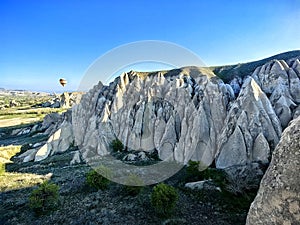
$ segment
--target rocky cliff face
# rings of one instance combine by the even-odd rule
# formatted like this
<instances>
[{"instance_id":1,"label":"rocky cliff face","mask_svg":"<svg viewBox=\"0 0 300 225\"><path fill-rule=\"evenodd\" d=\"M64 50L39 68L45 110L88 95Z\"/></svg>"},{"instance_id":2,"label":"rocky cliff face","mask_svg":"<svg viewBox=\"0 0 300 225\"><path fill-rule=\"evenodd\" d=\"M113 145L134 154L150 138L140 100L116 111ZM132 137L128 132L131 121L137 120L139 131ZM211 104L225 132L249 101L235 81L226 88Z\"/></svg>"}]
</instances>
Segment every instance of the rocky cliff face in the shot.
<instances>
[{"instance_id":1,"label":"rocky cliff face","mask_svg":"<svg viewBox=\"0 0 300 225\"><path fill-rule=\"evenodd\" d=\"M226 118L222 132L219 137L218 148L219 154L216 161L217 167L224 168L235 165L245 164L251 162L258 162L256 161L268 162L270 154L270 148L272 148L278 143L281 133L281 128L280 123L268 98L260 88L253 78L249 77L245 81L237 98L232 104Z\"/></svg>"},{"instance_id":2,"label":"rocky cliff face","mask_svg":"<svg viewBox=\"0 0 300 225\"><path fill-rule=\"evenodd\" d=\"M300 179L299 175L300 167L300 116L297 119L293 120L287 129L283 133L279 143L274 151L270 165L262 180L257 196L251 206L247 219L247 225L271 224L269 225L282 224L288 225L295 224L299 224L300 218Z\"/></svg>"},{"instance_id":3,"label":"rocky cliff face","mask_svg":"<svg viewBox=\"0 0 300 225\"><path fill-rule=\"evenodd\" d=\"M274 108L277 115L280 120L282 128L285 128L293 117L293 112L294 110L300 102L300 88L299 75L300 62L298 58L293 60L288 60L287 62L283 60L274 60L262 66L257 68L254 72L252 76L260 86L264 93L269 96L269 100Z\"/></svg>"},{"instance_id":4,"label":"rocky cliff face","mask_svg":"<svg viewBox=\"0 0 300 225\"><path fill-rule=\"evenodd\" d=\"M231 87L225 84L218 78L214 76L209 77L197 68L186 68L181 70L172 71L173 75L158 73L144 77L136 73L125 73L108 87L104 87L100 84L92 89L86 97L93 99L87 107L84 103L75 107L72 116L78 121L74 125L76 143L84 148L84 154L90 151L97 150L98 154L103 155L109 153L109 144L113 139L118 138L130 149L148 151L157 150L161 159L171 159L186 163L190 159L201 160L210 165L216 153L219 134L223 127L228 103L233 96Z\"/></svg>"},{"instance_id":5,"label":"rocky cliff face","mask_svg":"<svg viewBox=\"0 0 300 225\"><path fill-rule=\"evenodd\" d=\"M288 124L290 120L300 114L299 100L300 84L300 57L287 60L278 60L274 59L258 67L249 76L239 75L225 83L208 68L189 67L168 71L148 73L131 72L123 74L112 82L109 86L105 86L100 83L83 96L81 102L72 108L72 121L65 124L72 127L72 134L75 144L79 146L82 157L85 160L95 155L105 155L110 153L109 143L118 137L128 149L150 152L156 150L162 160L168 159L186 163L190 160L200 161L204 164L209 165L215 163L218 168L225 168L235 165L243 165L253 162L269 163L271 153L279 141L282 131Z\"/></svg>"}]
</instances>

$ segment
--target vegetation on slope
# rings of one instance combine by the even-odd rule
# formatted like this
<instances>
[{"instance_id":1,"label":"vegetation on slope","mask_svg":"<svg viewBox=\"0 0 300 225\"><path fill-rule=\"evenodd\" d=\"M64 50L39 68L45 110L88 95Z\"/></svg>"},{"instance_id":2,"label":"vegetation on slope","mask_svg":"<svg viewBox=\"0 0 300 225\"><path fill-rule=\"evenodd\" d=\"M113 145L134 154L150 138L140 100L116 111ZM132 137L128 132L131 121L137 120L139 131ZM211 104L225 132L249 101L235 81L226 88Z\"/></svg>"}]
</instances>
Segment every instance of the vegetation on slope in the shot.
<instances>
[{"instance_id":1,"label":"vegetation on slope","mask_svg":"<svg viewBox=\"0 0 300 225\"><path fill-rule=\"evenodd\" d=\"M295 57L299 57L300 55L300 50L296 51L292 51L284 53L279 54L271 57L260 60L247 63L236 64L234 65L220 66L210 67L211 70L219 77L225 82L227 82L234 78L236 76L240 77L244 77L248 75L251 75L257 67L261 66L266 63L270 61L275 59L280 60L287 60Z\"/></svg>"}]
</instances>

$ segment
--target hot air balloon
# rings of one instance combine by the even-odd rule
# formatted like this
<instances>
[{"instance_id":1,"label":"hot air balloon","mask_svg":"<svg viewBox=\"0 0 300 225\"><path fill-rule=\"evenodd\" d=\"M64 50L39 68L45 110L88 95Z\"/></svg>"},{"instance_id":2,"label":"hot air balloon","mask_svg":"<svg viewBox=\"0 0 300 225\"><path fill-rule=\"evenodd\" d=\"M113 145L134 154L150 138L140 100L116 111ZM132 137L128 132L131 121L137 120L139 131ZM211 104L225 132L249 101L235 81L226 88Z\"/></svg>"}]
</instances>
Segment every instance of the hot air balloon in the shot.
<instances>
[{"instance_id":1,"label":"hot air balloon","mask_svg":"<svg viewBox=\"0 0 300 225\"><path fill-rule=\"evenodd\" d=\"M64 87L67 83L67 80L63 78L62 78L60 79L59 80L60 84Z\"/></svg>"}]
</instances>

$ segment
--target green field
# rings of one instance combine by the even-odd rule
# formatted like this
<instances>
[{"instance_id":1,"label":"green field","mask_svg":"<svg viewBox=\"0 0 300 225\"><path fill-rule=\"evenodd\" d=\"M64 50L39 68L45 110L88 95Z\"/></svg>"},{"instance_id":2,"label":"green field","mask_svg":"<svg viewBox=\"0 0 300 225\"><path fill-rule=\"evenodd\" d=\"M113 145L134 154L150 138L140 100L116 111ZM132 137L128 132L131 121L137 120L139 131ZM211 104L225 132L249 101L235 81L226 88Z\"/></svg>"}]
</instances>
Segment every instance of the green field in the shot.
<instances>
[{"instance_id":1,"label":"green field","mask_svg":"<svg viewBox=\"0 0 300 225\"><path fill-rule=\"evenodd\" d=\"M8 96L4 95L0 95L0 127L5 127L14 126L22 124L27 124L42 120L47 114L52 113L61 113L67 110L66 109L58 108L45 108L41 107L41 104L50 100L54 97L52 96L40 96L36 95L30 96L14 96L10 95ZM18 106L10 107L10 102L16 102Z\"/></svg>"}]
</instances>

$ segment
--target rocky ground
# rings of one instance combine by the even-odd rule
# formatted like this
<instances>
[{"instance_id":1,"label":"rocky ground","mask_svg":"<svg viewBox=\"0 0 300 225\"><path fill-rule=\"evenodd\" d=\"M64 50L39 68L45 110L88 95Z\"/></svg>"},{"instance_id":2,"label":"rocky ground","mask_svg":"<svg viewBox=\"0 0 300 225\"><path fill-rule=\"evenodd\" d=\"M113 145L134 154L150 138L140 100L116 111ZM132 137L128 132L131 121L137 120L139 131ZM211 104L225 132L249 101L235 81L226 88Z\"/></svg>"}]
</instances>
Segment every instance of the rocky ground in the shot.
<instances>
[{"instance_id":1,"label":"rocky ground","mask_svg":"<svg viewBox=\"0 0 300 225\"><path fill-rule=\"evenodd\" d=\"M213 191L203 191L191 190L184 188L184 184L186 173L185 168L165 182L175 187L179 194L179 201L177 202L176 209L173 215L167 218L162 218L156 215L150 203L150 196L153 186L147 186L136 196L130 196L122 184L111 183L106 191L98 190L92 188L86 184L86 173L92 168L85 164L79 164L71 166L69 163L74 154L76 147L74 147L62 154L52 156L40 162L16 163L6 165L6 173L18 175L18 178L12 182L19 182L21 188L9 185L12 179L0 174L0 180L9 179L11 180L1 184L1 190L0 197L1 201L0 212L0 224L142 224L203 224L207 225L212 224L245 224L246 217L250 204L252 198L236 197L225 192ZM57 210L46 215L36 216L33 211L29 208L28 201L29 196L32 190L36 188L36 184L48 179L60 186L60 204ZM31 135L25 134L20 136L0 138L0 143L11 144L23 144L28 141ZM25 187L21 185L30 176L32 180L31 186Z\"/></svg>"}]
</instances>

